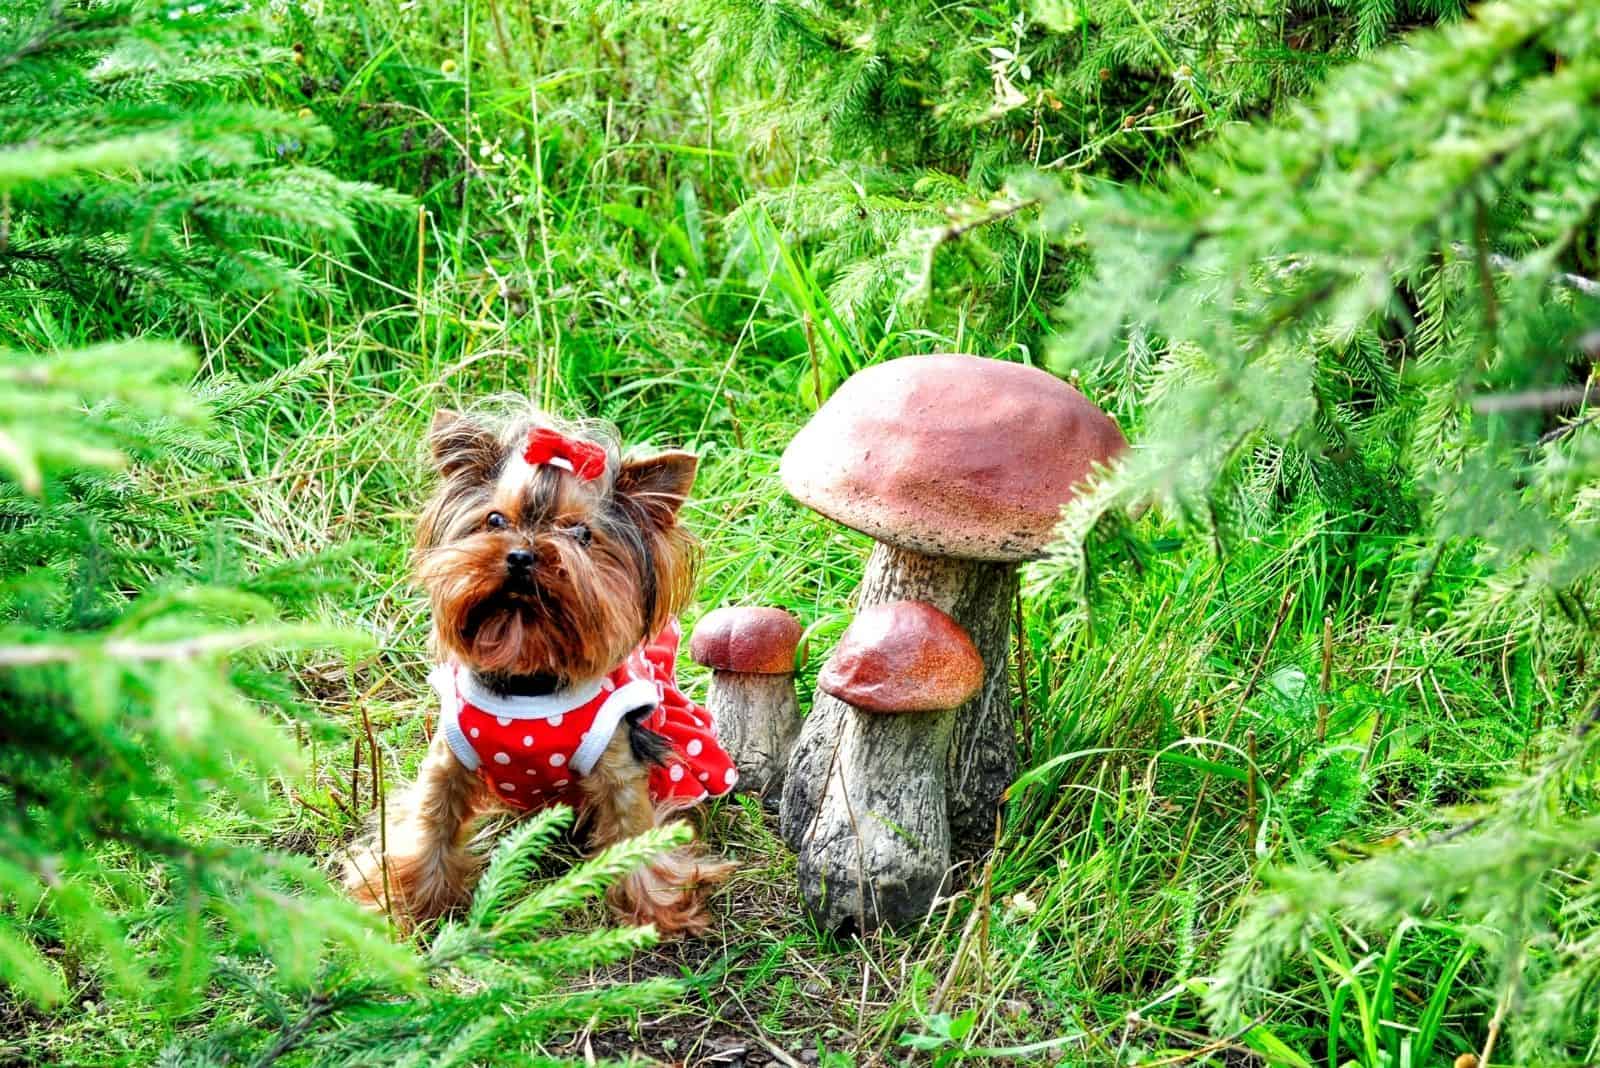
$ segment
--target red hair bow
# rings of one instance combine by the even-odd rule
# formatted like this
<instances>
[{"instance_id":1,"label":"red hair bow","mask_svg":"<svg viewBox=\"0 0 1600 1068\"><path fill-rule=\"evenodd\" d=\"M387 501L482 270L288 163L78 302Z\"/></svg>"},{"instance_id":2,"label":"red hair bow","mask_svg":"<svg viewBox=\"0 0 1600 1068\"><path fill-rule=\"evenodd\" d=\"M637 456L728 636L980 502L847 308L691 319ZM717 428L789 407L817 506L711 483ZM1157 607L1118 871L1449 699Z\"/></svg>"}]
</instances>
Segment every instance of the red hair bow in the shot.
<instances>
[{"instance_id":1,"label":"red hair bow","mask_svg":"<svg viewBox=\"0 0 1600 1068\"><path fill-rule=\"evenodd\" d=\"M529 431L523 458L531 466L550 465L570 471L585 481L592 481L602 477L606 469L607 455L604 447L585 441L568 437L553 429L537 428Z\"/></svg>"}]
</instances>

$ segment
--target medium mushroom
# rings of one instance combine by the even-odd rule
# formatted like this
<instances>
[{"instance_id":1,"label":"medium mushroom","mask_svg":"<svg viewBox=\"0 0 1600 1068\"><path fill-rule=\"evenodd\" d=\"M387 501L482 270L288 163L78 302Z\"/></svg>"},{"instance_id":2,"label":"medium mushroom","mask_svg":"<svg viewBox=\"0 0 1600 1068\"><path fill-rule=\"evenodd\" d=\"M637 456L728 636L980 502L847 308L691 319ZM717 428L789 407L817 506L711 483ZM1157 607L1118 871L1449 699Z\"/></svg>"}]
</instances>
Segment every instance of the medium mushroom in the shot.
<instances>
[{"instance_id":1,"label":"medium mushroom","mask_svg":"<svg viewBox=\"0 0 1600 1068\"><path fill-rule=\"evenodd\" d=\"M956 713L984 684L984 663L968 634L946 614L927 602L901 601L868 606L851 623L818 678L818 689L848 707L838 722L839 731L815 818L797 849L801 894L819 924L833 931L855 924L858 929L914 922L927 914L950 868L951 842L946 803L947 750Z\"/></svg>"},{"instance_id":2,"label":"medium mushroom","mask_svg":"<svg viewBox=\"0 0 1600 1068\"><path fill-rule=\"evenodd\" d=\"M795 654L803 632L796 618L782 609L757 607L726 607L709 612L696 626L689 648L693 660L713 670L706 705L714 720L719 738L738 768L740 790L776 801L801 720L794 686Z\"/></svg>"},{"instance_id":3,"label":"medium mushroom","mask_svg":"<svg viewBox=\"0 0 1600 1068\"><path fill-rule=\"evenodd\" d=\"M947 354L907 357L872 366L846 380L786 448L779 472L789 493L812 509L877 539L857 597L860 608L897 600L925 600L948 614L967 632L985 663L984 685L953 716L951 743L945 753L947 801L954 850L959 857L977 856L992 843L1000 799L1017 770L1014 718L1006 680L1007 645L1018 563L1038 555L1051 538L1063 505L1072 499L1097 464L1107 463L1127 447L1115 422L1072 387L1040 369L973 356ZM797 850L815 819L847 707L835 697L818 698L796 743L784 790L780 829Z\"/></svg>"}]
</instances>

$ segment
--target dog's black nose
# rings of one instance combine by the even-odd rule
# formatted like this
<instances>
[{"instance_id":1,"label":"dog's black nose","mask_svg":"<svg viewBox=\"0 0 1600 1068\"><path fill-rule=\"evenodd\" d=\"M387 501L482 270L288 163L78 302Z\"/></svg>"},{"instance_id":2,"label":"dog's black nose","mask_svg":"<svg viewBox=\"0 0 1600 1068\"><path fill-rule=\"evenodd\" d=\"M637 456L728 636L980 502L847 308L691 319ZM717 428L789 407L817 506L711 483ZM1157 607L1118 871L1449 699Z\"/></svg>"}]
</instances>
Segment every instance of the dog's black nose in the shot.
<instances>
[{"instance_id":1,"label":"dog's black nose","mask_svg":"<svg viewBox=\"0 0 1600 1068\"><path fill-rule=\"evenodd\" d=\"M533 552L524 548L512 549L507 555L506 560L508 569L515 573L522 573L532 570L536 562L536 558Z\"/></svg>"}]
</instances>

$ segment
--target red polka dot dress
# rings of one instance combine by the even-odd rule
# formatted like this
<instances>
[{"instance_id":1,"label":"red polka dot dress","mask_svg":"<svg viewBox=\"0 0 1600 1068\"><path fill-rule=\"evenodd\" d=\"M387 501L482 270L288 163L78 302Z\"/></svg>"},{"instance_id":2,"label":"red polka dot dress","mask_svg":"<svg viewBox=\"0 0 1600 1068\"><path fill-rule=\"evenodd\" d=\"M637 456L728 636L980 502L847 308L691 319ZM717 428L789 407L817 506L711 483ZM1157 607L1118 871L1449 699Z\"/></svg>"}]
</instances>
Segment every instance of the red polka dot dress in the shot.
<instances>
[{"instance_id":1,"label":"red polka dot dress","mask_svg":"<svg viewBox=\"0 0 1600 1068\"><path fill-rule=\"evenodd\" d=\"M450 663L438 665L430 678L441 699L441 728L452 751L467 769L474 770L507 805L529 811L562 802L576 807L582 799L577 782L592 770L629 712L651 708L642 724L669 740L672 751L663 765L650 768L650 790L654 801L687 804L727 793L737 781L737 771L716 738L715 724L707 710L691 702L676 686L675 663L681 632L676 622L636 649L608 675L541 696L504 696L488 690L462 665Z\"/></svg>"}]
</instances>

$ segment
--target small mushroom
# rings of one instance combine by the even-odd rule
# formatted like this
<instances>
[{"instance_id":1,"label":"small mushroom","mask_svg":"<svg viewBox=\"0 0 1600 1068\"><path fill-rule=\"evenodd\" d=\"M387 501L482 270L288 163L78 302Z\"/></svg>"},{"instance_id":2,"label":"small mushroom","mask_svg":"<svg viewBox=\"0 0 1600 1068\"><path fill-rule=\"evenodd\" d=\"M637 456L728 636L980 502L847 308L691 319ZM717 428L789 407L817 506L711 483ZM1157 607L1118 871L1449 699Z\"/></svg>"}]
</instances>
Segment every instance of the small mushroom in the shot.
<instances>
[{"instance_id":1,"label":"small mushroom","mask_svg":"<svg viewBox=\"0 0 1600 1068\"><path fill-rule=\"evenodd\" d=\"M794 682L795 654L803 632L796 618L782 609L759 607L725 607L706 614L695 628L690 645L691 658L714 671L706 704L714 719L719 738L739 769L739 789L776 803L800 720Z\"/></svg>"},{"instance_id":2,"label":"small mushroom","mask_svg":"<svg viewBox=\"0 0 1600 1068\"><path fill-rule=\"evenodd\" d=\"M818 678L818 689L848 706L812 827L797 851L801 896L820 925L833 930L913 923L926 915L947 875L951 860L951 838L946 805L947 751L957 710L979 691L985 678L984 663L968 633L946 614L927 602L901 601L868 606L849 626Z\"/></svg>"},{"instance_id":3,"label":"small mushroom","mask_svg":"<svg viewBox=\"0 0 1600 1068\"><path fill-rule=\"evenodd\" d=\"M799 502L876 540L856 599L859 607L900 600L927 601L950 615L969 635L986 664L983 686L958 712L946 758L949 816L954 852L965 860L991 847L1002 795L1016 774L1015 717L1006 676L1008 636L1015 603L1018 564L1041 554L1059 521L1062 506L1074 498L1096 465L1111 462L1127 445L1114 421L1070 385L1036 368L964 354L908 356L869 367L844 382L788 445L779 470L785 486ZM794 748L784 789L780 825L785 841L798 850L815 816L846 707L825 694L814 701Z\"/></svg>"}]
</instances>

